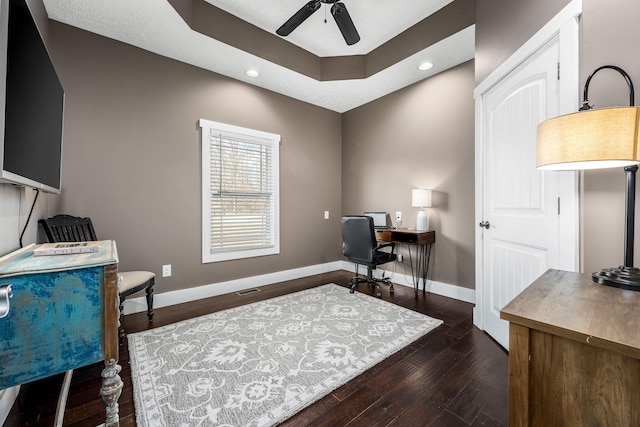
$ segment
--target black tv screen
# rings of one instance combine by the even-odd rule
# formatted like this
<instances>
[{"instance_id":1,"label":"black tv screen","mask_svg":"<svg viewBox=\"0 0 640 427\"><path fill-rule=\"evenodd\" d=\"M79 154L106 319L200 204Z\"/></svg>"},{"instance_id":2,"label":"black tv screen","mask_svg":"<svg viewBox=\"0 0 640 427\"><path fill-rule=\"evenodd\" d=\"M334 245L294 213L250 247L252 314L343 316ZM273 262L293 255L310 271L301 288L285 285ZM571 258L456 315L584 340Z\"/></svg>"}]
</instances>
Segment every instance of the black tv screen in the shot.
<instances>
[{"instance_id":1,"label":"black tv screen","mask_svg":"<svg viewBox=\"0 0 640 427\"><path fill-rule=\"evenodd\" d=\"M4 100L4 128L2 146L2 181L41 189L45 191L59 193L61 188L61 168L64 92L40 34L24 0L0 0L2 4L0 10L0 36L6 29L6 54L2 57L5 75Z\"/></svg>"}]
</instances>

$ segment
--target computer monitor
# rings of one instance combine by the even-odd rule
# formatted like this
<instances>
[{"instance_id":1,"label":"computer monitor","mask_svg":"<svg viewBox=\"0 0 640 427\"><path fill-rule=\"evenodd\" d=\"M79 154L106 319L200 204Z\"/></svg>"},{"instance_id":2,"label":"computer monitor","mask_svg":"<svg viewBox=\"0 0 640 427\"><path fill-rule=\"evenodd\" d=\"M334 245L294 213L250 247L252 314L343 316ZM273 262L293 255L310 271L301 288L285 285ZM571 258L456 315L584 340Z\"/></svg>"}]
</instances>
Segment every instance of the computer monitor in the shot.
<instances>
[{"instance_id":1,"label":"computer monitor","mask_svg":"<svg viewBox=\"0 0 640 427\"><path fill-rule=\"evenodd\" d=\"M387 222L387 212L364 212L364 216L369 216L373 218L375 228L386 228L388 227Z\"/></svg>"}]
</instances>

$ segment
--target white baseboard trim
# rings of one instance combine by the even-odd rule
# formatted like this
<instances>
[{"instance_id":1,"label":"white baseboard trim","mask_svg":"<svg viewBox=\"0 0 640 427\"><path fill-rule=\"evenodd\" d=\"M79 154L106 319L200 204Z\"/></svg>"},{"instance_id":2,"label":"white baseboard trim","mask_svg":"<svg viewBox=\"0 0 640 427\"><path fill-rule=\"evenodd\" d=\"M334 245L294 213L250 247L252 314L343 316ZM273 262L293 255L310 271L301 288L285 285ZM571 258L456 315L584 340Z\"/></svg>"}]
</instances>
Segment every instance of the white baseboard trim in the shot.
<instances>
[{"instance_id":1,"label":"white baseboard trim","mask_svg":"<svg viewBox=\"0 0 640 427\"><path fill-rule=\"evenodd\" d=\"M475 290L428 279L426 286L426 291L439 295L474 304L475 304ZM406 275L401 273L384 270L386 276L390 278L393 283L396 284L409 287L413 287L413 279L410 275ZM348 261L343 261L343 267L342 269L355 272L355 264ZM419 289L422 290L422 281L420 281ZM361 274L364 274L364 267L362 267ZM379 272L383 270L375 270Z\"/></svg>"},{"instance_id":2,"label":"white baseboard trim","mask_svg":"<svg viewBox=\"0 0 640 427\"><path fill-rule=\"evenodd\" d=\"M186 289L167 292L158 294L154 294L154 308L160 308L178 304L244 290L308 276L335 271L341 269L341 264L339 260L335 262L304 267L234 280L204 285ZM140 312L145 312L147 308L145 295L137 298L126 299L124 303L123 309L124 315Z\"/></svg>"},{"instance_id":3,"label":"white baseboard trim","mask_svg":"<svg viewBox=\"0 0 640 427\"><path fill-rule=\"evenodd\" d=\"M475 304L475 290L432 280L427 280L426 291L443 296L462 301L473 304Z\"/></svg>"},{"instance_id":4,"label":"white baseboard trim","mask_svg":"<svg viewBox=\"0 0 640 427\"><path fill-rule=\"evenodd\" d=\"M13 405L17 398L20 389L20 385L2 390L0 390L0 426L3 425L6 420Z\"/></svg>"},{"instance_id":5,"label":"white baseboard trim","mask_svg":"<svg viewBox=\"0 0 640 427\"><path fill-rule=\"evenodd\" d=\"M355 265L347 261L337 261L329 263L316 265L223 282L215 283L186 289L167 292L154 295L154 308L160 308L225 294L300 278L312 275L340 270L355 271ZM426 290L432 293L475 304L475 294L474 290L440 282L428 280ZM125 315L135 313L147 311L145 296L135 298L130 298L125 301L123 310ZM412 277L394 272L390 279L396 284L412 287Z\"/></svg>"}]
</instances>

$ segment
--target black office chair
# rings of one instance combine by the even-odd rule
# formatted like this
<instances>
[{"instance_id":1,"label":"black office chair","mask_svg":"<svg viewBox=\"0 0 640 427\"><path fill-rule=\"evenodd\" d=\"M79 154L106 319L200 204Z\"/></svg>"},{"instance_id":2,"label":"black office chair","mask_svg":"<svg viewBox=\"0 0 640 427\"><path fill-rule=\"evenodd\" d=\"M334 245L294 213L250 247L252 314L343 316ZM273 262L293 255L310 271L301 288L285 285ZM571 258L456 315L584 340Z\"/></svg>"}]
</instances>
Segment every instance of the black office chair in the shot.
<instances>
[{"instance_id":1,"label":"black office chair","mask_svg":"<svg viewBox=\"0 0 640 427\"><path fill-rule=\"evenodd\" d=\"M360 283L367 282L376 287L377 291L377 296L381 297L382 291L379 283L385 283L390 285L390 293L394 293L394 285L389 279L384 277L377 279L373 277L373 271L379 265L396 260L395 247L395 243L390 242L379 244L376 240L373 218L369 216L343 216L341 222L341 226L343 241L343 254L352 262L356 263L356 275L351 280L350 292L354 294L356 286ZM358 270L359 265L363 265L367 266L367 276L360 276ZM391 252L384 251L381 249L391 247Z\"/></svg>"},{"instance_id":2,"label":"black office chair","mask_svg":"<svg viewBox=\"0 0 640 427\"><path fill-rule=\"evenodd\" d=\"M90 218L83 218L66 215L58 215L51 218L38 220L38 222L49 243L66 242L95 241L98 240ZM153 289L155 281L155 273L144 271L133 271L131 272L118 272L119 307L121 315L119 333L121 340L124 336L124 331L122 324L123 303L127 297L144 289L146 291L147 313L150 322L153 320L154 313L153 308Z\"/></svg>"}]
</instances>

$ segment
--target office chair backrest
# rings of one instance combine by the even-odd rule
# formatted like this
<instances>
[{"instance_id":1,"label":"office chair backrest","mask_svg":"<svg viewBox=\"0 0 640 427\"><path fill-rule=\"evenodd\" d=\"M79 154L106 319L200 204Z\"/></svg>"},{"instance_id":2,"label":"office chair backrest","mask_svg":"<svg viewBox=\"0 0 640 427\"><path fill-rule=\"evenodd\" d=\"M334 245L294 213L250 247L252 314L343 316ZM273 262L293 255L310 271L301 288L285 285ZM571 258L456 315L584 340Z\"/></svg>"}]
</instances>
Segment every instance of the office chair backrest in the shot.
<instances>
[{"instance_id":1,"label":"office chair backrest","mask_svg":"<svg viewBox=\"0 0 640 427\"><path fill-rule=\"evenodd\" d=\"M365 264L374 262L374 250L377 245L375 234L373 217L367 216L357 216L343 216L341 222L341 226L343 241L343 254L352 261Z\"/></svg>"},{"instance_id":2,"label":"office chair backrest","mask_svg":"<svg viewBox=\"0 0 640 427\"><path fill-rule=\"evenodd\" d=\"M38 221L42 228L49 243L66 242L96 241L97 237L91 221L89 217L83 218L67 215L58 215L51 218L43 219Z\"/></svg>"}]
</instances>

